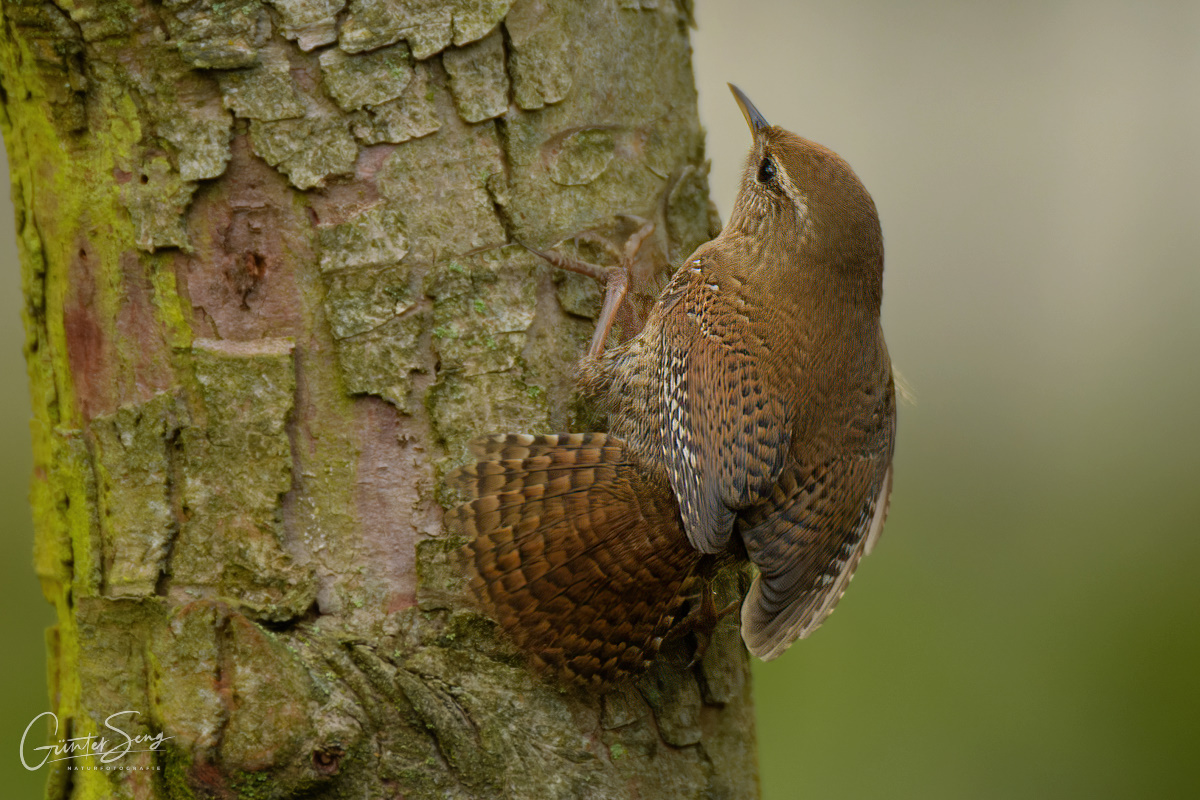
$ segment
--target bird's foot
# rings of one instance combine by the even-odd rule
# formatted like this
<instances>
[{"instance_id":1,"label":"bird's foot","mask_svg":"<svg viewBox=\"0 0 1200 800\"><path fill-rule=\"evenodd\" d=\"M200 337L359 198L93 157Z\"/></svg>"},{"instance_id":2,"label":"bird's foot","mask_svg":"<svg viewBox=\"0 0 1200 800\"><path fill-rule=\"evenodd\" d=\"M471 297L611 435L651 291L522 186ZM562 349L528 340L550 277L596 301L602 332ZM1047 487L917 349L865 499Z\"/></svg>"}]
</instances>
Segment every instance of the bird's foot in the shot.
<instances>
[{"instance_id":1,"label":"bird's foot","mask_svg":"<svg viewBox=\"0 0 1200 800\"><path fill-rule=\"evenodd\" d=\"M588 352L589 357L599 356L603 351L630 288L630 270L644 241L655 231L655 223L634 215L619 215L641 226L626 241L623 247L619 249L610 241L593 233L586 232L574 237L577 247L580 240L593 244L613 257L617 262L615 266L603 267L553 250L545 251L536 249L522 242L522 246L557 268L591 277L605 286L605 295ZM633 321L640 322L634 309L627 309Z\"/></svg>"},{"instance_id":2,"label":"bird's foot","mask_svg":"<svg viewBox=\"0 0 1200 800\"><path fill-rule=\"evenodd\" d=\"M696 647L687 669L693 667L700 663L709 646L716 627L720 620L740 606L741 602L740 597L719 610L715 606L713 589L710 580L704 580L700 595L700 604L692 610L669 631L668 638L673 639L682 637L690 633L694 635L696 640Z\"/></svg>"}]
</instances>

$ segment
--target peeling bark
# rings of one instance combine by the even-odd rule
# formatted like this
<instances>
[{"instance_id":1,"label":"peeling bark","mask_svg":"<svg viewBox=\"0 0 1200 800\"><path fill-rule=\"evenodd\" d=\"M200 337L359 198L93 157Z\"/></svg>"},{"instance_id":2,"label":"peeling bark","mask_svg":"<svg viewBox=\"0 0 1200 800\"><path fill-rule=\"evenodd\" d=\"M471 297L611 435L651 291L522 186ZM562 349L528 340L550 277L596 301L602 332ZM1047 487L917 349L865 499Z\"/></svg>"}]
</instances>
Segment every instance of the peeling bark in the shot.
<instances>
[{"instance_id":1,"label":"peeling bark","mask_svg":"<svg viewBox=\"0 0 1200 800\"><path fill-rule=\"evenodd\" d=\"M442 476L466 457L466 442L483 432L554 432L596 423L573 395L574 364L589 338L599 296L593 283L554 271L517 243L546 247L585 232L620 238L632 213L659 220L658 242L634 272L646 303L666 267L714 233L688 48L686 3L543 0L121 0L0 0L0 123L9 152L25 293L26 352L33 400L35 568L59 620L48 636L56 714L73 737L99 732L108 714L137 710L128 732L171 736L162 751L127 755L121 763L148 771L51 771L49 797L295 797L522 798L749 797L758 795L748 668L733 619L723 623L701 665L688 670L683 651L668 652L643 679L601 698L558 688L531 674L491 621L470 610L448 556L458 544L441 533ZM576 243L593 262L613 258L585 236Z\"/></svg>"}]
</instances>

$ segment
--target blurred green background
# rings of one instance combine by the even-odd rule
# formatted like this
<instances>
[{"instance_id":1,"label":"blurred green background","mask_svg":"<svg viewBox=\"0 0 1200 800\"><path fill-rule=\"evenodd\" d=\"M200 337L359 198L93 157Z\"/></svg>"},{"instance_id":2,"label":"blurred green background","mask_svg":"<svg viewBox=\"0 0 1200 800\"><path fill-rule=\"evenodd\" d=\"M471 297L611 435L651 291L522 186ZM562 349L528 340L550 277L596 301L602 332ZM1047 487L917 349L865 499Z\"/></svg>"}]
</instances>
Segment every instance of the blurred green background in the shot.
<instances>
[{"instance_id":1,"label":"blurred green background","mask_svg":"<svg viewBox=\"0 0 1200 800\"><path fill-rule=\"evenodd\" d=\"M44 601L32 564L32 525L28 494L32 463L29 421L31 417L29 391L22 348L24 340L20 271L15 242L13 205L7 191L0 191L0 452L8 453L0 462L0 676L0 788L0 796L16 799L41 797L46 773L25 771L18 756L20 739L31 719L50 708L46 684L44 630L54 622L53 608ZM8 187L7 153L0 148L0 186ZM42 723L35 727L36 738L45 737Z\"/></svg>"},{"instance_id":2,"label":"blurred green background","mask_svg":"<svg viewBox=\"0 0 1200 800\"><path fill-rule=\"evenodd\" d=\"M901 407L890 525L836 612L814 636L756 671L761 770L767 798L1200 798L1200 174L1200 4L1195 2L955 3L948 2L730 3L699 1L695 60L717 205L727 214L750 138L723 82L738 83L769 120L834 148L852 164L878 203L886 242L884 320L891 356L915 389L917 404Z\"/></svg>"},{"instance_id":3,"label":"blurred green background","mask_svg":"<svg viewBox=\"0 0 1200 800\"><path fill-rule=\"evenodd\" d=\"M917 403L900 407L896 484L888 531L835 614L816 635L755 672L764 798L1200 798L1200 211L1200 5L1194 2L952 3L698 1L694 54L715 199L724 216L730 207L750 137L724 83L737 82L769 120L833 147L853 165L877 201L888 246L884 320L892 356L916 391ZM52 619L30 570L28 400L20 351L19 282L7 203L0 216L0 443L9 456L0 463L0 584L5 648L0 648L0 781L6 797L36 797L41 782L16 761L17 740L29 719L46 708L41 631Z\"/></svg>"}]
</instances>

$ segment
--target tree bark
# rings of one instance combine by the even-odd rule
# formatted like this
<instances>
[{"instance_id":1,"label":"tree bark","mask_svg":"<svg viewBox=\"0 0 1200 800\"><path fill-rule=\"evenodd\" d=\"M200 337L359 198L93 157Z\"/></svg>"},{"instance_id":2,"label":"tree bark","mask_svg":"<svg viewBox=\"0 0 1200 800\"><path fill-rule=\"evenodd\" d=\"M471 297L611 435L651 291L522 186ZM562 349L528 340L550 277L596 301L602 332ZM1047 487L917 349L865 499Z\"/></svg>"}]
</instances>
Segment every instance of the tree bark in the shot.
<instances>
[{"instance_id":1,"label":"tree bark","mask_svg":"<svg viewBox=\"0 0 1200 800\"><path fill-rule=\"evenodd\" d=\"M659 271L715 233L687 39L689 3L666 0L349 0L4 1L0 4L3 135L9 151L25 292L26 349L34 411L36 569L58 621L48 634L57 739L102 734L114 713L127 733L169 736L159 748L124 756L108 771L97 757L48 764L49 797L404 797L613 798L757 796L756 759L747 661L733 619L723 623L701 665L687 670L685 653L668 654L642 679L600 699L532 675L492 622L469 609L448 556L459 543L442 535L443 475L466 458L466 442L483 432L576 430L595 421L574 399L573 368L590 335L600 293L587 279L554 271L516 243L545 246L590 230L620 240L627 212L657 219Z\"/></svg>"}]
</instances>

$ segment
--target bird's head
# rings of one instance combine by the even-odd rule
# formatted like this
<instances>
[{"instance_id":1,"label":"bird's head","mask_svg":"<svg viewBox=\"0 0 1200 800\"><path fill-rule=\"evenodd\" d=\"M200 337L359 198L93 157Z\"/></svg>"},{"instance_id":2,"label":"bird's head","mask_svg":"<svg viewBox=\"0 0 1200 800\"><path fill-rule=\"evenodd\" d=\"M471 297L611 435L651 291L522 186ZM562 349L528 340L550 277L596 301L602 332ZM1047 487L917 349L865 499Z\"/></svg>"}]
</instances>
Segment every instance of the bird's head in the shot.
<instances>
[{"instance_id":1,"label":"bird's head","mask_svg":"<svg viewBox=\"0 0 1200 800\"><path fill-rule=\"evenodd\" d=\"M833 151L768 122L743 92L730 85L754 138L734 207L723 236L754 238L761 249L761 267L788 272L770 277L789 285L802 276L794 270L817 272L806 276L826 282L827 287L847 290L855 303L873 303L877 311L882 292L883 246L878 214L871 196L848 164Z\"/></svg>"}]
</instances>

